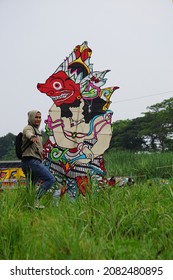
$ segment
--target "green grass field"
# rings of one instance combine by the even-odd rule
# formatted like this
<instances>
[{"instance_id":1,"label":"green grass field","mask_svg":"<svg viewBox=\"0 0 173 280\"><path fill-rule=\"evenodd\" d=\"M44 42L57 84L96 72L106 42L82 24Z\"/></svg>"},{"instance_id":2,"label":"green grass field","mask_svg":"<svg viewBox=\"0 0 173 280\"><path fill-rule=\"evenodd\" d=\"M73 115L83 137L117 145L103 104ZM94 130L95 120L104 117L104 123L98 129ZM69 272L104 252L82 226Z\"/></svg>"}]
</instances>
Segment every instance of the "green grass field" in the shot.
<instances>
[{"instance_id":1,"label":"green grass field","mask_svg":"<svg viewBox=\"0 0 173 280\"><path fill-rule=\"evenodd\" d=\"M111 151L105 155L105 161L109 175L121 176L121 175L134 177L136 182L134 185L121 188L119 186L103 188L97 191L88 192L85 197L80 196L73 202L65 195L56 208L52 199L52 194L48 193L43 199L43 203L47 206L44 210L37 210L32 207L34 199L34 195L33 190L27 193L24 187L20 187L16 190L6 190L0 193L0 259L3 260L61 260L141 260L173 260L173 196L172 163L172 153L162 154L145 155Z\"/></svg>"}]
</instances>

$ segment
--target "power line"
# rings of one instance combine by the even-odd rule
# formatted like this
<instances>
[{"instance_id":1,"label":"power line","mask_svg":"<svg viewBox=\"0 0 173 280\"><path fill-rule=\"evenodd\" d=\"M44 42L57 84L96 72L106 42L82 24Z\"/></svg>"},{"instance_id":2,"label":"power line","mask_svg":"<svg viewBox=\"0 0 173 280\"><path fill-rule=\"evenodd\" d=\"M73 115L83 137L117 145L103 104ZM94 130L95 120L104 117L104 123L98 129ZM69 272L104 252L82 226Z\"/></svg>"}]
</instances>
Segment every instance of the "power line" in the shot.
<instances>
[{"instance_id":1,"label":"power line","mask_svg":"<svg viewBox=\"0 0 173 280\"><path fill-rule=\"evenodd\" d=\"M148 97L160 95L168 93L173 93L173 90L169 91L167 91L155 94L147 95L144 96L131 98L117 101L111 102L114 103L121 103L122 102L134 100L141 99Z\"/></svg>"}]
</instances>

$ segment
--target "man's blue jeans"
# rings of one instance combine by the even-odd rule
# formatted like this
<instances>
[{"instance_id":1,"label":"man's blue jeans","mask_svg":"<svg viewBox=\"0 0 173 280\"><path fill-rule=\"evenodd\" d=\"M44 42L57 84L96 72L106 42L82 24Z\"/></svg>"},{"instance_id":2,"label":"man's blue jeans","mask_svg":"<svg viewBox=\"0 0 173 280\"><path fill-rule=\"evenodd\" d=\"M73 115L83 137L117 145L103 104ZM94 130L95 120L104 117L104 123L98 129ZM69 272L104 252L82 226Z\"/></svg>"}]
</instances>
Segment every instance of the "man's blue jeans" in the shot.
<instances>
[{"instance_id":1,"label":"man's blue jeans","mask_svg":"<svg viewBox=\"0 0 173 280\"><path fill-rule=\"evenodd\" d=\"M27 157L29 158L26 158L22 159L22 169L26 177L28 184L29 180L31 180L33 185L37 183L40 179L42 182L38 190L36 195L38 199L50 189L55 181L56 181L54 176L53 175L44 165L40 160L33 158Z\"/></svg>"}]
</instances>

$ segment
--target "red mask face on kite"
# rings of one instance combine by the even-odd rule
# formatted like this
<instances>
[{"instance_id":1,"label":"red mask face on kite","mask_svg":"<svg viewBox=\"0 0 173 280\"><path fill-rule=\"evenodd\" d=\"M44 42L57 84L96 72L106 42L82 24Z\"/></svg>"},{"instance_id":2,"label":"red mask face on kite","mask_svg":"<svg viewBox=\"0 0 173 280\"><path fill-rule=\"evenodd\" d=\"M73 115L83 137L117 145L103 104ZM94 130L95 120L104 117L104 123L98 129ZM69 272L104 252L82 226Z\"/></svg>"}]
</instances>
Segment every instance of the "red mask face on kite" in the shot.
<instances>
[{"instance_id":1,"label":"red mask face on kite","mask_svg":"<svg viewBox=\"0 0 173 280\"><path fill-rule=\"evenodd\" d=\"M63 103L69 103L67 104L73 103L76 99L80 99L81 98L80 91L80 86L70 79L66 73L62 71L58 71L60 72L55 73L48 78L45 83L46 84L37 84L37 87L40 92L45 93L52 99L56 106L60 106Z\"/></svg>"}]
</instances>

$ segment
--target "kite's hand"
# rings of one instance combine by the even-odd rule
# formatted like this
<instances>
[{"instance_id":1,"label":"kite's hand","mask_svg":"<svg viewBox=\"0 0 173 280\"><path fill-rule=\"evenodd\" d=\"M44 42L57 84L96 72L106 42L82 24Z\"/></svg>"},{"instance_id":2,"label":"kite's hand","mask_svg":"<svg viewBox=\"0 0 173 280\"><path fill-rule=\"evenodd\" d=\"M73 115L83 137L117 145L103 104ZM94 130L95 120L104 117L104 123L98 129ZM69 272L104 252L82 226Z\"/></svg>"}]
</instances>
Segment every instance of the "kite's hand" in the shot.
<instances>
[{"instance_id":1,"label":"kite's hand","mask_svg":"<svg viewBox=\"0 0 173 280\"><path fill-rule=\"evenodd\" d=\"M94 156L94 155L92 151L87 147L84 147L83 152L88 160L89 158L91 162L92 160L93 162Z\"/></svg>"}]
</instances>

